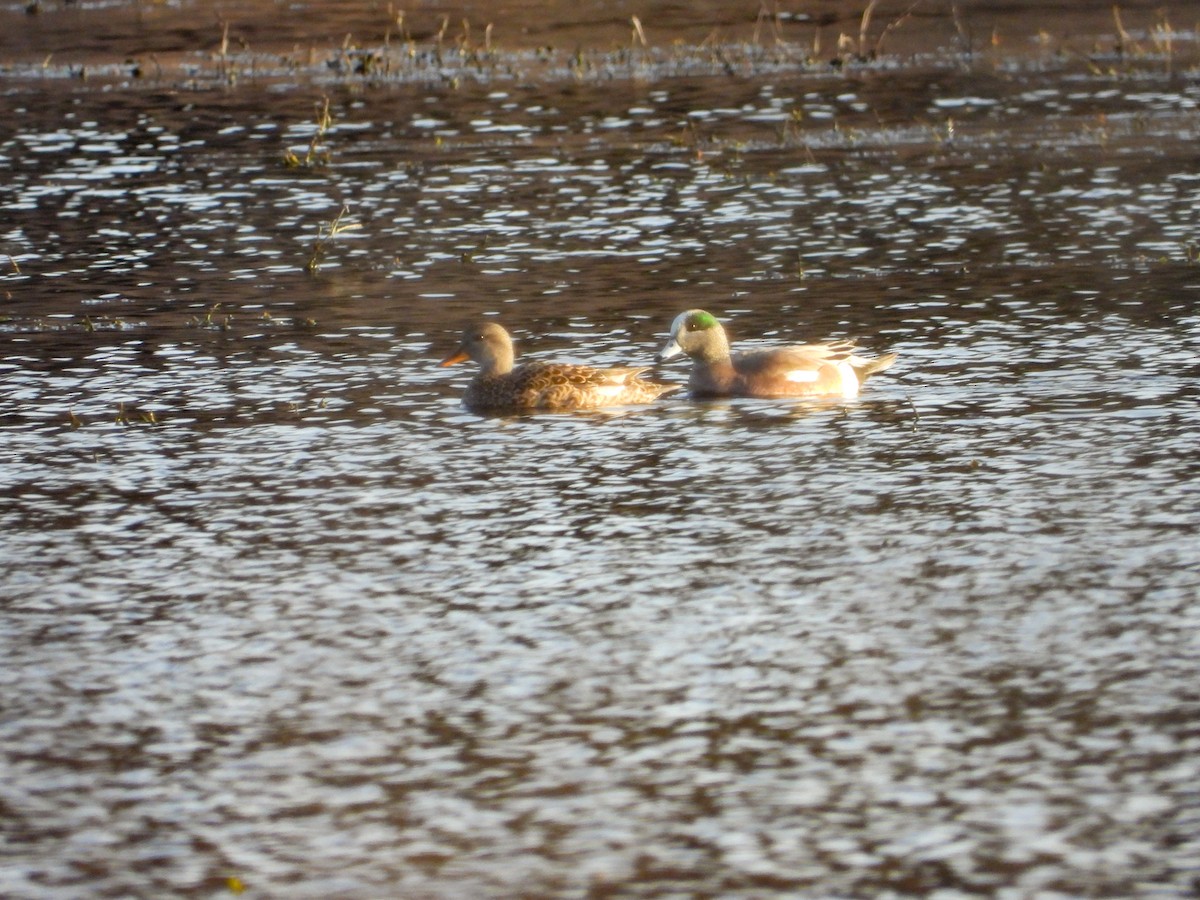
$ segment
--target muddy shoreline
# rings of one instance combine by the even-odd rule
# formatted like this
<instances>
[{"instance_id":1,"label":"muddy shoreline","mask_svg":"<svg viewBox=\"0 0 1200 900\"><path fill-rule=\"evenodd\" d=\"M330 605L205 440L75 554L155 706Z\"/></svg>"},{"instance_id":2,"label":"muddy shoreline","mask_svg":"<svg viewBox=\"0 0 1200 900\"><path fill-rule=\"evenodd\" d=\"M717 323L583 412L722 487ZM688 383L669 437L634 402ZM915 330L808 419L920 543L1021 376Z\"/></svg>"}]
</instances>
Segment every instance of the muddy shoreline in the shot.
<instances>
[{"instance_id":1,"label":"muddy shoreline","mask_svg":"<svg viewBox=\"0 0 1200 900\"><path fill-rule=\"evenodd\" d=\"M463 62L478 70L504 70L522 78L544 76L551 61L575 74L605 59L718 58L728 51L810 65L843 65L886 58L899 67L934 54L967 65L1005 60L1099 59L1101 64L1160 51L1175 36L1189 36L1193 52L1197 22L1188 20L1187 10L1147 1L1113 5L1089 0L1057 6L1051 11L1031 0L1007 4L879 3L868 11L859 3L779 3L770 9L756 2L679 4L669 3L432 3L402 12L390 4L252 2L224 12L203 4L43 2L8 4L0 11L0 77L104 77L132 83L145 77L214 72L224 78L285 71L294 77L346 74L383 78L404 72L404 60L434 55L439 63Z\"/></svg>"}]
</instances>

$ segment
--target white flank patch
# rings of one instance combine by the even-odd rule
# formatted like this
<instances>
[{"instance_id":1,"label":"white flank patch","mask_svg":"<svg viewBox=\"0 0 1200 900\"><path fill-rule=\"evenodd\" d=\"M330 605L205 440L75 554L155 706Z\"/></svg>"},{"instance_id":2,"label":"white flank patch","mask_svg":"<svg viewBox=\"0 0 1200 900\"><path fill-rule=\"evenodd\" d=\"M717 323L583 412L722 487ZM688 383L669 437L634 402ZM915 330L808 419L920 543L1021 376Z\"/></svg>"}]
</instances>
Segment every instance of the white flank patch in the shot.
<instances>
[{"instance_id":1,"label":"white flank patch","mask_svg":"<svg viewBox=\"0 0 1200 900\"><path fill-rule=\"evenodd\" d=\"M859 381L856 373L849 361L841 361L836 365L840 374L842 383L842 393L845 398L853 398L857 396L859 392Z\"/></svg>"},{"instance_id":2,"label":"white flank patch","mask_svg":"<svg viewBox=\"0 0 1200 900\"><path fill-rule=\"evenodd\" d=\"M604 384L593 387L594 393L609 399L617 397L627 388L621 384Z\"/></svg>"},{"instance_id":3,"label":"white flank patch","mask_svg":"<svg viewBox=\"0 0 1200 900\"><path fill-rule=\"evenodd\" d=\"M818 371L814 370L799 369L788 371L784 377L788 381L798 383L811 383L816 381L818 377Z\"/></svg>"}]
</instances>

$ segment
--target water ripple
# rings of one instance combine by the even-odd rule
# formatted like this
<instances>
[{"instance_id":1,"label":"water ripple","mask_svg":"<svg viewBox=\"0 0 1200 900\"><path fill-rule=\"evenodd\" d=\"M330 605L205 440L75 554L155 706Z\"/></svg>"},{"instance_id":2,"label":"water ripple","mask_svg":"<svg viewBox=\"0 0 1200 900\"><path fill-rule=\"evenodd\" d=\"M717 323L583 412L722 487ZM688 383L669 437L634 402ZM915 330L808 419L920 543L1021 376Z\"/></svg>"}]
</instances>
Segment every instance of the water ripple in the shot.
<instances>
[{"instance_id":1,"label":"water ripple","mask_svg":"<svg viewBox=\"0 0 1200 900\"><path fill-rule=\"evenodd\" d=\"M3 696L5 896L215 894L235 875L251 891L306 896L905 894L1187 895L1195 886L1196 710L1197 342L1195 96L1187 82L1160 73L1126 85L1086 72L790 68L747 50L726 60L642 57L552 83L450 84L444 64L422 57L423 91L402 83L331 93L331 128L312 123L312 97L252 85L165 101L133 90L105 93L105 126L39 101L45 85L15 87L10 131L1 139L0 368ZM743 345L857 336L867 352L899 351L899 362L851 402L688 401L594 414L479 418L458 404L469 372L437 367L465 320L499 314L524 357L649 366L676 313L709 307ZM665 365L651 376L682 383L687 365Z\"/></svg>"}]
</instances>

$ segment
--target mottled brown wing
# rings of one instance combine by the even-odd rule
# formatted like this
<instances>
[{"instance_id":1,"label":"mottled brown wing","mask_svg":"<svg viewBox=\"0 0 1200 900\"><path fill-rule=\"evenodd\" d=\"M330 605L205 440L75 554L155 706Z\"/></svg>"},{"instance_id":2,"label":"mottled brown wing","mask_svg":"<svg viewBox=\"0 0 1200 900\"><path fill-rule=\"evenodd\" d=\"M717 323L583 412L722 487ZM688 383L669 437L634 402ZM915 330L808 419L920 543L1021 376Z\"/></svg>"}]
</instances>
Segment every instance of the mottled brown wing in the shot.
<instances>
[{"instance_id":1,"label":"mottled brown wing","mask_svg":"<svg viewBox=\"0 0 1200 900\"><path fill-rule=\"evenodd\" d=\"M666 386L655 385L636 378L645 367L601 368L569 364L532 362L524 365L513 372L521 405L532 408L557 409L586 409L631 403L648 402L670 389Z\"/></svg>"}]
</instances>

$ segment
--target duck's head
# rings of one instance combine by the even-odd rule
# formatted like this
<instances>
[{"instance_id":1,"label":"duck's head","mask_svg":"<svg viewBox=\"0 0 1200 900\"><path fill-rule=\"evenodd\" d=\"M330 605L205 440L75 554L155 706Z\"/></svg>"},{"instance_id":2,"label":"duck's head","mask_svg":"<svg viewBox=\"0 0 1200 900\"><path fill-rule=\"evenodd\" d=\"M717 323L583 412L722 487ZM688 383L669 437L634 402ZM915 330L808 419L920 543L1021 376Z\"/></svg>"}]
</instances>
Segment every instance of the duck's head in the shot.
<instances>
[{"instance_id":1,"label":"duck's head","mask_svg":"<svg viewBox=\"0 0 1200 900\"><path fill-rule=\"evenodd\" d=\"M512 340L508 332L497 323L490 322L472 326L464 330L459 346L440 362L440 366L449 366L469 359L479 364L484 374L494 375L507 373L512 370L514 358Z\"/></svg>"},{"instance_id":2,"label":"duck's head","mask_svg":"<svg viewBox=\"0 0 1200 900\"><path fill-rule=\"evenodd\" d=\"M673 321L668 342L657 355L658 362L664 362L682 354L694 359L708 360L725 358L729 355L728 341L724 329L714 316L704 310L692 309L679 314Z\"/></svg>"}]
</instances>

